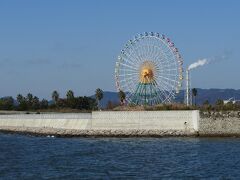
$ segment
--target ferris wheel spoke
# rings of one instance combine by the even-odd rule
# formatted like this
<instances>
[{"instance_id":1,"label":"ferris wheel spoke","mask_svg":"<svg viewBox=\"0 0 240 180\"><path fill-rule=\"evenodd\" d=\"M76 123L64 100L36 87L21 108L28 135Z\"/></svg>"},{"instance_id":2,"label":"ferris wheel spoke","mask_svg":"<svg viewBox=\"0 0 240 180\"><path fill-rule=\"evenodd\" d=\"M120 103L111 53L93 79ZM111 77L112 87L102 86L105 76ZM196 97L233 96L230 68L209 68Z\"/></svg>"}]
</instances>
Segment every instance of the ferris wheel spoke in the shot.
<instances>
[{"instance_id":1,"label":"ferris wheel spoke","mask_svg":"<svg viewBox=\"0 0 240 180\"><path fill-rule=\"evenodd\" d=\"M124 56L123 59L125 64L127 64L134 67L134 68L138 68L135 66L137 65L134 61L131 56ZM122 63L123 63L123 62L122 61Z\"/></svg>"},{"instance_id":2,"label":"ferris wheel spoke","mask_svg":"<svg viewBox=\"0 0 240 180\"><path fill-rule=\"evenodd\" d=\"M155 59L157 51L156 53L155 48L155 44L154 40L151 44L151 49L150 53L151 59Z\"/></svg>"},{"instance_id":3,"label":"ferris wheel spoke","mask_svg":"<svg viewBox=\"0 0 240 180\"><path fill-rule=\"evenodd\" d=\"M128 83L128 84L133 81L135 82L137 81L133 79L135 78L129 77L127 77L124 79L119 80L120 83Z\"/></svg>"},{"instance_id":4,"label":"ferris wheel spoke","mask_svg":"<svg viewBox=\"0 0 240 180\"><path fill-rule=\"evenodd\" d=\"M135 62L138 62L138 60L139 62L138 57L134 57L131 51L129 54L129 61L134 65L138 64Z\"/></svg>"},{"instance_id":5,"label":"ferris wheel spoke","mask_svg":"<svg viewBox=\"0 0 240 180\"><path fill-rule=\"evenodd\" d=\"M170 67L175 66L175 64L172 59L173 58L171 58L166 55L165 55L163 59L166 61L161 60L163 61L159 61L160 66L164 69L168 69ZM166 60L167 58L168 60L169 61Z\"/></svg>"},{"instance_id":6,"label":"ferris wheel spoke","mask_svg":"<svg viewBox=\"0 0 240 180\"><path fill-rule=\"evenodd\" d=\"M135 67L122 63L119 65L127 67L133 70L137 70L135 71L139 70Z\"/></svg>"},{"instance_id":7,"label":"ferris wheel spoke","mask_svg":"<svg viewBox=\"0 0 240 180\"><path fill-rule=\"evenodd\" d=\"M158 84L158 87L163 90L165 97L168 97L166 96L173 91L171 90L175 88L173 86L162 82L161 84Z\"/></svg>"},{"instance_id":8,"label":"ferris wheel spoke","mask_svg":"<svg viewBox=\"0 0 240 180\"><path fill-rule=\"evenodd\" d=\"M158 47L154 44L153 46L153 50L154 54L153 59L157 59L159 55L159 51L160 51Z\"/></svg>"},{"instance_id":9,"label":"ferris wheel spoke","mask_svg":"<svg viewBox=\"0 0 240 180\"><path fill-rule=\"evenodd\" d=\"M134 88L130 87L126 85L122 86L121 88L126 90L126 91L130 93L134 92Z\"/></svg>"},{"instance_id":10,"label":"ferris wheel spoke","mask_svg":"<svg viewBox=\"0 0 240 180\"><path fill-rule=\"evenodd\" d=\"M166 73L174 73L178 72L177 68L174 67L162 66L160 67L159 68L159 72Z\"/></svg>"},{"instance_id":11,"label":"ferris wheel spoke","mask_svg":"<svg viewBox=\"0 0 240 180\"><path fill-rule=\"evenodd\" d=\"M164 73L164 75L168 77L168 76L172 77L176 77L178 75L174 74L170 74ZM163 75L163 73L158 73L161 75Z\"/></svg>"},{"instance_id":12,"label":"ferris wheel spoke","mask_svg":"<svg viewBox=\"0 0 240 180\"><path fill-rule=\"evenodd\" d=\"M128 65L138 68L136 67L136 63L135 63L130 59L125 58L127 57L122 57L124 61L122 61L126 63L124 64L130 64Z\"/></svg>"},{"instance_id":13,"label":"ferris wheel spoke","mask_svg":"<svg viewBox=\"0 0 240 180\"><path fill-rule=\"evenodd\" d=\"M126 50L125 52L125 56L122 57L129 61L134 62L136 61L136 57L133 56L129 51L130 50ZM134 64L134 63L133 62L133 64Z\"/></svg>"},{"instance_id":14,"label":"ferris wheel spoke","mask_svg":"<svg viewBox=\"0 0 240 180\"><path fill-rule=\"evenodd\" d=\"M156 40L154 40L152 47L153 55L153 59L156 59L157 55L158 57L159 51L158 53L159 49L157 47Z\"/></svg>"},{"instance_id":15,"label":"ferris wheel spoke","mask_svg":"<svg viewBox=\"0 0 240 180\"><path fill-rule=\"evenodd\" d=\"M164 96L161 90L156 87L155 89L155 93L157 96L156 100L157 104L158 104L162 103L163 99L162 96ZM157 88L157 89L156 90L156 88Z\"/></svg>"},{"instance_id":16,"label":"ferris wheel spoke","mask_svg":"<svg viewBox=\"0 0 240 180\"><path fill-rule=\"evenodd\" d=\"M164 73L169 72L167 73L173 72L177 72L177 69L175 68L170 68L172 69L168 68L170 69L165 69L162 71L160 72L166 72Z\"/></svg>"},{"instance_id":17,"label":"ferris wheel spoke","mask_svg":"<svg viewBox=\"0 0 240 180\"><path fill-rule=\"evenodd\" d=\"M140 73L131 73L129 74L123 74L119 75L120 77L123 76L130 76L138 74L137 75Z\"/></svg>"},{"instance_id":18,"label":"ferris wheel spoke","mask_svg":"<svg viewBox=\"0 0 240 180\"><path fill-rule=\"evenodd\" d=\"M121 86L123 87L128 87L132 89L134 89L134 87L137 82L131 79L127 78L126 79L128 80L123 79L125 80L120 80L120 83L125 83L125 84Z\"/></svg>"},{"instance_id":19,"label":"ferris wheel spoke","mask_svg":"<svg viewBox=\"0 0 240 180\"><path fill-rule=\"evenodd\" d=\"M142 59L139 55L138 56L137 49L140 47L135 45L133 46L132 47L130 55L134 57L133 60L133 61L137 62L141 62L142 60Z\"/></svg>"},{"instance_id":20,"label":"ferris wheel spoke","mask_svg":"<svg viewBox=\"0 0 240 180\"><path fill-rule=\"evenodd\" d=\"M165 81L161 81L161 82L159 85L160 87L160 84L161 84L162 86L163 84L166 89L171 89L169 88L174 89L175 88L173 84L172 86L172 84Z\"/></svg>"},{"instance_id":21,"label":"ferris wheel spoke","mask_svg":"<svg viewBox=\"0 0 240 180\"><path fill-rule=\"evenodd\" d=\"M169 69L169 68L175 67L175 68L173 69L177 69L176 68L175 66L175 63L162 63L160 66L165 69Z\"/></svg>"},{"instance_id":22,"label":"ferris wheel spoke","mask_svg":"<svg viewBox=\"0 0 240 180\"><path fill-rule=\"evenodd\" d=\"M142 46L143 50L142 51L144 54L145 60L148 56L148 50L147 39L146 36L144 40L142 40L142 44L144 44Z\"/></svg>"},{"instance_id":23,"label":"ferris wheel spoke","mask_svg":"<svg viewBox=\"0 0 240 180\"><path fill-rule=\"evenodd\" d=\"M135 62L139 62L138 63L142 62L142 58L141 57L138 53L138 46L135 46L132 51L134 53L135 57L136 57Z\"/></svg>"},{"instance_id":24,"label":"ferris wheel spoke","mask_svg":"<svg viewBox=\"0 0 240 180\"><path fill-rule=\"evenodd\" d=\"M162 84L161 83L162 86L157 85L161 90L161 91L166 98L168 95L166 92L170 91Z\"/></svg>"},{"instance_id":25,"label":"ferris wheel spoke","mask_svg":"<svg viewBox=\"0 0 240 180\"><path fill-rule=\"evenodd\" d=\"M159 63L159 64L163 64L172 60L171 59L170 57L169 59L167 55L162 53L163 52L157 51L160 52L156 54L156 58Z\"/></svg>"},{"instance_id":26,"label":"ferris wheel spoke","mask_svg":"<svg viewBox=\"0 0 240 180\"><path fill-rule=\"evenodd\" d=\"M121 70L119 74L119 75L130 74L138 74L140 73L136 71L129 69L131 70L127 69L129 70Z\"/></svg>"},{"instance_id":27,"label":"ferris wheel spoke","mask_svg":"<svg viewBox=\"0 0 240 180\"><path fill-rule=\"evenodd\" d=\"M145 57L143 49L144 48L140 45L142 44L140 44L136 46L136 50L138 54L140 61L139 60L140 63L144 61Z\"/></svg>"},{"instance_id":28,"label":"ferris wheel spoke","mask_svg":"<svg viewBox=\"0 0 240 180\"><path fill-rule=\"evenodd\" d=\"M173 82L178 82L172 79L166 78L168 77L159 76L157 77L161 77L163 79Z\"/></svg>"},{"instance_id":29,"label":"ferris wheel spoke","mask_svg":"<svg viewBox=\"0 0 240 180\"><path fill-rule=\"evenodd\" d=\"M147 39L148 55L151 60L152 58L152 51L151 53L152 49L152 45L149 37Z\"/></svg>"},{"instance_id":30,"label":"ferris wheel spoke","mask_svg":"<svg viewBox=\"0 0 240 180\"><path fill-rule=\"evenodd\" d=\"M156 57L156 62L160 68L164 68L168 66L169 64L169 59L167 62L166 57L166 56L161 55L163 54L158 54Z\"/></svg>"}]
</instances>

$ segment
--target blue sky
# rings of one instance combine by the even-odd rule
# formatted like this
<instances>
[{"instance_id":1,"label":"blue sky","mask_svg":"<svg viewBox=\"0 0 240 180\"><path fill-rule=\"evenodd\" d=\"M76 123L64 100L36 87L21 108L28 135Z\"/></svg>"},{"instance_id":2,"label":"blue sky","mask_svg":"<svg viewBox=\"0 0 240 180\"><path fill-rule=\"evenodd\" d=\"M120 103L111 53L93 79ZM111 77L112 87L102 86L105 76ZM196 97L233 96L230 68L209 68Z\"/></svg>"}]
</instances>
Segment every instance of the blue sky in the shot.
<instances>
[{"instance_id":1,"label":"blue sky","mask_svg":"<svg viewBox=\"0 0 240 180\"><path fill-rule=\"evenodd\" d=\"M210 1L206 0L197 1L187 0L178 1L136 0L87 0L83 1L77 0L66 1L60 0L28 0L0 0L0 79L1 83L0 96L10 95L15 96L19 93L26 94L30 92L42 98L50 98L52 91L57 89L63 97L68 89L72 89L76 95L92 95L98 86L104 90L115 91L114 70L116 58L126 42L138 33L149 31L162 33L170 37L178 48L184 59L184 67L201 58L220 56L226 52L230 52L229 59L217 63L208 65L192 71L192 86L203 88L240 88L239 78L240 56L239 46L240 40L240 1L232 0L219 1L215 0Z\"/></svg>"}]
</instances>

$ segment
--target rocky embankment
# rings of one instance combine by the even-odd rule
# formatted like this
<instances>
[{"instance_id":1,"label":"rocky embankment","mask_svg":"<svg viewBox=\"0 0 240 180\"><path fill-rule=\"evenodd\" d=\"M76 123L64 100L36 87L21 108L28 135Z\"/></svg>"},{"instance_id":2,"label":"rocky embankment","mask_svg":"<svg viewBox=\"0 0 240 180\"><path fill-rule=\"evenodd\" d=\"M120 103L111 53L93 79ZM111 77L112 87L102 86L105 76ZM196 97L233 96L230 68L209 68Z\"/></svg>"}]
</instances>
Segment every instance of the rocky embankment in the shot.
<instances>
[{"instance_id":1,"label":"rocky embankment","mask_svg":"<svg viewBox=\"0 0 240 180\"><path fill-rule=\"evenodd\" d=\"M0 127L0 131L2 132L13 133L42 136L46 136L67 137L118 137L160 137L181 136L198 136L198 133L184 131L176 130L148 130L140 129L111 130L93 130L95 129L84 130L64 129L46 128L14 127Z\"/></svg>"},{"instance_id":2,"label":"rocky embankment","mask_svg":"<svg viewBox=\"0 0 240 180\"><path fill-rule=\"evenodd\" d=\"M203 118L214 118L212 119L221 118L240 118L240 111L205 111L201 112L200 110L200 117Z\"/></svg>"},{"instance_id":3,"label":"rocky embankment","mask_svg":"<svg viewBox=\"0 0 240 180\"><path fill-rule=\"evenodd\" d=\"M202 136L218 136L216 137L223 136L240 136L240 111L224 111L216 112L213 111L209 112L200 112L199 127L199 135Z\"/></svg>"}]
</instances>

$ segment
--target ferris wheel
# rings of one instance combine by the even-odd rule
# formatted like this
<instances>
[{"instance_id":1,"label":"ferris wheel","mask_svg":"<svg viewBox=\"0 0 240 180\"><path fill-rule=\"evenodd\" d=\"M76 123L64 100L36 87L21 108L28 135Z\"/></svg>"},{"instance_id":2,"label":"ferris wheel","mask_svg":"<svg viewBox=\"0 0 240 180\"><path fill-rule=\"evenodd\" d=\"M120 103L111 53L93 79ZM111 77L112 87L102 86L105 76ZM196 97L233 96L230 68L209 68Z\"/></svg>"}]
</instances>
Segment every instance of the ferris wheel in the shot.
<instances>
[{"instance_id":1,"label":"ferris wheel","mask_svg":"<svg viewBox=\"0 0 240 180\"><path fill-rule=\"evenodd\" d=\"M170 103L174 98L179 91L181 87L183 78L183 70L182 66L183 64L183 60L177 49L172 41L164 35L157 33L149 32L151 33L145 32L146 33L136 35L132 40L129 40L121 51L120 55L118 57L115 68L115 77L117 90L125 92L126 96L126 100L130 103L138 105L153 105L163 103Z\"/></svg>"}]
</instances>

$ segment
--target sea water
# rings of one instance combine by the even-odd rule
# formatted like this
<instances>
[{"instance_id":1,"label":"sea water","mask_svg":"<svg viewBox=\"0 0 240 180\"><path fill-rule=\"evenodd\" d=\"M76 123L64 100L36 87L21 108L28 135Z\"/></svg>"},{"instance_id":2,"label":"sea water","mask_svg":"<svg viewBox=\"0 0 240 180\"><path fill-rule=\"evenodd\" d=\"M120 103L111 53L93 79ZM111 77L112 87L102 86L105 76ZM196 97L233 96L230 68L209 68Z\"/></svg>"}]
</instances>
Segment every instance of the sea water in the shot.
<instances>
[{"instance_id":1,"label":"sea water","mask_svg":"<svg viewBox=\"0 0 240 180\"><path fill-rule=\"evenodd\" d=\"M0 134L0 179L202 179L240 179L240 138L57 138L53 136L39 137L18 135L14 134Z\"/></svg>"}]
</instances>

